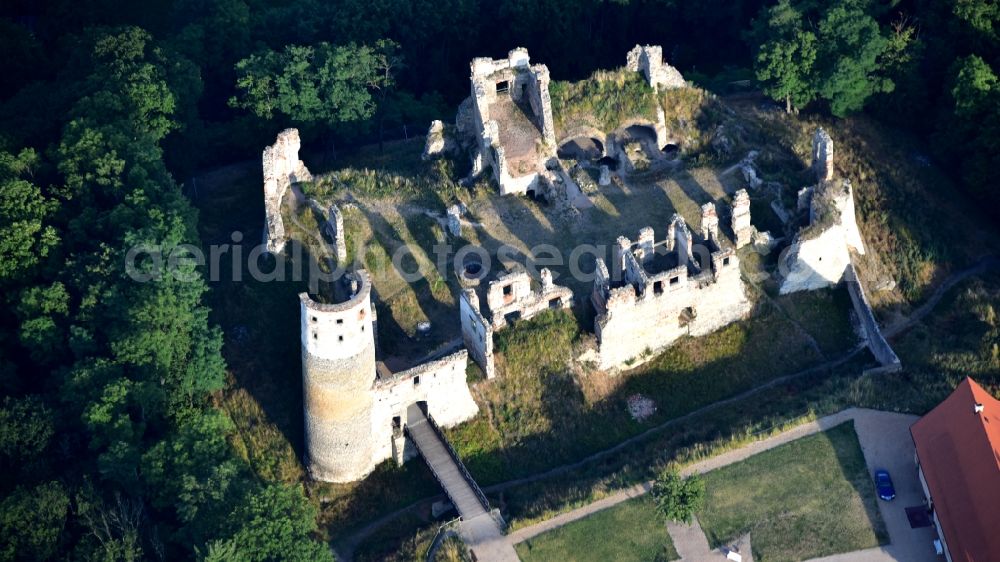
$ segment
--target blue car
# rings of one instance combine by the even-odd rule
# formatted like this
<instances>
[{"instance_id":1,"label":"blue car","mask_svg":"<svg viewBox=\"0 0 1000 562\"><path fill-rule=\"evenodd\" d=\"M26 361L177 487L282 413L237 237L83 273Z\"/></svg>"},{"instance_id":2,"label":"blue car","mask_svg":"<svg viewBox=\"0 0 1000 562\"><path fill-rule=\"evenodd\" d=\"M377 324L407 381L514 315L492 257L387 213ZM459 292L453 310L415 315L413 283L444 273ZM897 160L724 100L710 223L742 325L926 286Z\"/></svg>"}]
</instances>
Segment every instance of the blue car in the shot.
<instances>
[{"instance_id":1,"label":"blue car","mask_svg":"<svg viewBox=\"0 0 1000 562\"><path fill-rule=\"evenodd\" d=\"M883 469L875 470L874 478L877 492L880 498L885 501L890 501L894 499L896 495L892 481L888 471Z\"/></svg>"}]
</instances>

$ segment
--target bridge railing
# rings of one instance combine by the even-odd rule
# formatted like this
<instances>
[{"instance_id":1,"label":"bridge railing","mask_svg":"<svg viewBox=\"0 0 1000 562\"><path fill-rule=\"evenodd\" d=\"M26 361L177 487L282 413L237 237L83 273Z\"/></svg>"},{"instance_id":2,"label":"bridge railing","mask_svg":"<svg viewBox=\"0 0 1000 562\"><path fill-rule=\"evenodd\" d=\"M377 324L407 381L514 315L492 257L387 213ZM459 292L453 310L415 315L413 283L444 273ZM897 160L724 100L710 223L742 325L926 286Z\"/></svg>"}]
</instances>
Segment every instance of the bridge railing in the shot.
<instances>
[{"instance_id":1,"label":"bridge railing","mask_svg":"<svg viewBox=\"0 0 1000 562\"><path fill-rule=\"evenodd\" d=\"M461 474L475 494L478 500L486 512L489 513L491 509L485 494L473 478L450 443L445 437L443 433L431 415L428 412L425 416L432 430L439 439L444 445L450 456L458 467Z\"/></svg>"}]
</instances>

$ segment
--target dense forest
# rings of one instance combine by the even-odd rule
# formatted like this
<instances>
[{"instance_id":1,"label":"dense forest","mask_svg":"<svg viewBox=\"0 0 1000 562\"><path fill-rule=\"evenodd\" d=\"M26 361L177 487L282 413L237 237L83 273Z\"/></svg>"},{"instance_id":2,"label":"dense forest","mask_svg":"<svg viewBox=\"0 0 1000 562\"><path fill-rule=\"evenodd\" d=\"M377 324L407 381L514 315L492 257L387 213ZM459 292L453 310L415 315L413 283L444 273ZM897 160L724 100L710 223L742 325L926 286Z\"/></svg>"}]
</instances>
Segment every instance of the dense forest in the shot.
<instances>
[{"instance_id":1,"label":"dense forest","mask_svg":"<svg viewBox=\"0 0 1000 562\"><path fill-rule=\"evenodd\" d=\"M321 560L333 556L315 537L317 509L301 488L260 478L231 448L232 423L216 406L217 395L227 382L220 329L211 325L203 299L207 286L194 264L182 264L187 276L138 284L122 266L130 248L198 245L196 214L179 185L194 173L256 156L280 128L295 126L334 155L348 146L420 134L432 118L450 119L458 102L468 94L468 62L475 56L498 56L523 45L559 79L583 78L598 68L621 66L626 51L636 43L662 44L666 58L689 78L725 94L736 83L758 88L786 110L842 116L860 112L925 139L929 155L955 176L969 195L996 213L1000 192L990 172L1000 168L1000 4L994 1L736 0L689 1L673 0L411 0L272 1L262 0L51 0L43 3L13 0L0 7L0 187L0 380L0 560L90 559Z\"/></svg>"}]
</instances>

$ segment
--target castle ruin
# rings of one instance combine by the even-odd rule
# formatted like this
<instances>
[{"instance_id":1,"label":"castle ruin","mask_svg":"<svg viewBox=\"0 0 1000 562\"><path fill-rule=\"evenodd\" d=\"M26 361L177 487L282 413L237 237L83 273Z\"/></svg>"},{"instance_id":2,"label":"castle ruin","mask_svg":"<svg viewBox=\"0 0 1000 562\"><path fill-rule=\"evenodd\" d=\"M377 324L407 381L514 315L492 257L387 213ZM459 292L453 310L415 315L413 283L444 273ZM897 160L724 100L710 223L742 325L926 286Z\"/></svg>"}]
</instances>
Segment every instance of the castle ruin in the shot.
<instances>
[{"instance_id":1,"label":"castle ruin","mask_svg":"<svg viewBox=\"0 0 1000 562\"><path fill-rule=\"evenodd\" d=\"M662 46L643 46L637 45L627 53L626 64L627 69L634 72L641 72L649 84L654 90L680 88L686 87L686 82L681 74L677 69L663 61Z\"/></svg>"},{"instance_id":2,"label":"castle ruin","mask_svg":"<svg viewBox=\"0 0 1000 562\"><path fill-rule=\"evenodd\" d=\"M526 194L537 191L546 160L555 155L555 133L548 87L550 79L548 68L542 64L531 65L528 51L522 47L511 50L506 59L474 58L471 64L471 109L471 124L468 117L459 119L458 129L477 138L478 150L474 160L474 173L479 173L488 167L499 186L501 194Z\"/></svg>"},{"instance_id":3,"label":"castle ruin","mask_svg":"<svg viewBox=\"0 0 1000 562\"><path fill-rule=\"evenodd\" d=\"M371 300L371 283L367 272L360 270L344 276L336 286L334 303L320 303L306 293L300 294L302 362L306 457L311 476L317 480L333 482L350 482L364 478L382 461L393 457L399 464L416 455L416 451L404 434L407 407L418 403L443 427L451 426L474 417L479 410L466 384L467 351L462 350L395 373L377 363L375 342L377 323Z\"/></svg>"},{"instance_id":4,"label":"castle ruin","mask_svg":"<svg viewBox=\"0 0 1000 562\"><path fill-rule=\"evenodd\" d=\"M460 309L463 340L472 357L481 367L489 379L495 378L495 369L493 361L493 333L517 321L531 318L544 310L570 308L573 302L573 294L569 288L554 284L551 272L543 268L540 272L540 283L537 289L532 289L532 280L526 271L519 269L503 273L489 283L485 291L477 291L477 287L466 288L460 296Z\"/></svg>"},{"instance_id":5,"label":"castle ruin","mask_svg":"<svg viewBox=\"0 0 1000 562\"><path fill-rule=\"evenodd\" d=\"M599 258L591 300L597 314L594 327L598 342L599 369L616 370L637 365L686 335L697 336L709 333L746 316L752 308L740 274L738 257L732 248L723 248L718 237L717 224L710 220L716 215L713 203L703 206L703 227L701 235L694 236L681 216L675 214L668 225L665 240L655 243L653 228L642 228L635 242L623 236L617 239L610 270Z\"/></svg>"},{"instance_id":6,"label":"castle ruin","mask_svg":"<svg viewBox=\"0 0 1000 562\"><path fill-rule=\"evenodd\" d=\"M780 264L784 274L780 289L781 294L804 290L813 290L838 284L844 277L845 271L851 262L850 249L860 254L866 253L856 219L852 185L848 179L837 181L833 175L833 143L828 133L819 127L814 136L812 169L816 172L819 184L804 188L798 192L798 206L800 211L808 210L808 224L798 232Z\"/></svg>"}]
</instances>

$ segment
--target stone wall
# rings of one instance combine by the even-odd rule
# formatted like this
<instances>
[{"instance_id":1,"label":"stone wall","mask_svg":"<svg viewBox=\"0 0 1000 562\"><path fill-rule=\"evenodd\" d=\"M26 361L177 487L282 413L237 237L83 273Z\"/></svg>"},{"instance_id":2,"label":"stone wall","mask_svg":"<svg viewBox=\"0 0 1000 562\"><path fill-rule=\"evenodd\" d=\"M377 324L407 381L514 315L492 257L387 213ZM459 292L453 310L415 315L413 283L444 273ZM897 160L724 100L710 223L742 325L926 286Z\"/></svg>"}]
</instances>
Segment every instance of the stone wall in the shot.
<instances>
[{"instance_id":1,"label":"stone wall","mask_svg":"<svg viewBox=\"0 0 1000 562\"><path fill-rule=\"evenodd\" d=\"M862 328L867 345L873 355L883 368L887 368L882 372L889 372L901 369L901 361L889 344L882 333L863 288L858 278L853 264L849 264L844 275L853 306Z\"/></svg>"},{"instance_id":2,"label":"stone wall","mask_svg":"<svg viewBox=\"0 0 1000 562\"><path fill-rule=\"evenodd\" d=\"M851 260L850 248L861 254L865 253L862 239L856 221L852 187L848 180L823 182L812 191L809 205L810 211L810 225L798 233L779 264L783 274L780 290L781 294L804 290L811 290L831 286L840 282Z\"/></svg>"},{"instance_id":3,"label":"stone wall","mask_svg":"<svg viewBox=\"0 0 1000 562\"><path fill-rule=\"evenodd\" d=\"M493 354L493 329L490 322L481 314L478 294L472 289L466 289L460 296L459 300L463 340L471 357L482 369L489 380L495 377L495 370Z\"/></svg>"},{"instance_id":4,"label":"stone wall","mask_svg":"<svg viewBox=\"0 0 1000 562\"><path fill-rule=\"evenodd\" d=\"M345 264L347 258L346 245L346 233L344 228L343 216L337 204L332 204L329 209L326 227L328 235L330 236L334 246L338 264Z\"/></svg>"},{"instance_id":5,"label":"stone wall","mask_svg":"<svg viewBox=\"0 0 1000 562\"><path fill-rule=\"evenodd\" d=\"M450 427L470 419L478 413L478 408L467 385L466 374L468 354L464 349L440 359L424 363L375 382L371 432L375 445L371 458L372 468L384 460L395 458L405 460L416 456L416 450L412 443L407 439L397 445L394 441L394 432L406 426L406 411L409 405L420 402L426 402L428 412L441 427ZM401 444L402 451L395 450Z\"/></svg>"},{"instance_id":6,"label":"stone wall","mask_svg":"<svg viewBox=\"0 0 1000 562\"><path fill-rule=\"evenodd\" d=\"M500 276L489 284L487 292L487 302L491 319L491 325L494 330L501 329L513 321L528 319L547 309L571 308L573 300L572 291L567 287L556 285L552 282L551 271L543 268L540 272L540 288L537 292L531 288L531 277L523 270L511 271Z\"/></svg>"},{"instance_id":7,"label":"stone wall","mask_svg":"<svg viewBox=\"0 0 1000 562\"><path fill-rule=\"evenodd\" d=\"M540 179L538 171L514 174L508 165L505 150L500 140L499 123L492 119L490 108L501 95L509 96L514 102L527 102L539 131L543 145L538 168L555 153L555 136L549 91L550 74L545 65L530 65L530 56L525 48L514 48L505 59L475 58L471 63L471 89L472 111L459 112L457 123L459 131L465 131L472 127L479 146L478 152L473 157L475 174L489 165L492 169L493 175L500 187L501 194L522 194L538 189ZM504 81L510 86L506 93L498 92L497 85Z\"/></svg>"},{"instance_id":8,"label":"stone wall","mask_svg":"<svg viewBox=\"0 0 1000 562\"><path fill-rule=\"evenodd\" d=\"M814 135L812 143L812 167L816 174L818 181L822 182L832 180L834 176L833 143L829 134L822 128L818 128Z\"/></svg>"},{"instance_id":9,"label":"stone wall","mask_svg":"<svg viewBox=\"0 0 1000 562\"><path fill-rule=\"evenodd\" d=\"M667 253L649 252L639 243L633 244L623 237L617 243L622 247L620 271L609 271L602 260L598 260L597 271L592 299L596 311L595 330L598 341L599 364L602 369L615 370L637 366L684 335L699 336L709 333L746 316L752 308L740 274L738 258L732 249L723 249L710 240L695 240L682 219L676 215L668 228L667 239L659 245L666 247ZM700 257L703 263L690 259L691 255ZM653 267L658 260L661 267Z\"/></svg>"},{"instance_id":10,"label":"stone wall","mask_svg":"<svg viewBox=\"0 0 1000 562\"><path fill-rule=\"evenodd\" d=\"M305 165L298 157L300 146L300 139L297 129L291 128L280 132L275 143L263 150L262 160L265 206L265 223L264 238L268 252L277 253L282 251L287 241L285 230L281 215L281 204L288 187L295 182L311 181L312 177Z\"/></svg>"},{"instance_id":11,"label":"stone wall","mask_svg":"<svg viewBox=\"0 0 1000 562\"><path fill-rule=\"evenodd\" d=\"M687 87L687 85L681 73L675 68L663 61L662 46L643 46L637 45L627 53L626 68L631 71L642 73L651 87L655 89L670 89Z\"/></svg>"}]
</instances>

